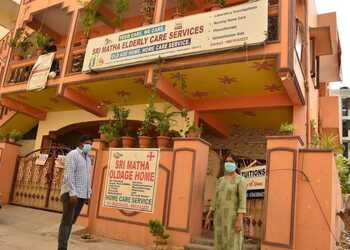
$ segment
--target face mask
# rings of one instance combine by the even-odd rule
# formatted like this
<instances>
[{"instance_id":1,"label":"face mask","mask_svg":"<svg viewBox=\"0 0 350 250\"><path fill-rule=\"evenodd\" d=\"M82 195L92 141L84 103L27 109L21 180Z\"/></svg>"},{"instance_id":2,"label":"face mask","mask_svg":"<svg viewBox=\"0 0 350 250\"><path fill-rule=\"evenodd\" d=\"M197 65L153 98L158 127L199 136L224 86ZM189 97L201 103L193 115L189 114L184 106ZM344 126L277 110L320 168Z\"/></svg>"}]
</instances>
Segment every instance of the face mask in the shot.
<instances>
[{"instance_id":1,"label":"face mask","mask_svg":"<svg viewBox=\"0 0 350 250\"><path fill-rule=\"evenodd\" d=\"M236 164L232 162L225 162L224 168L225 166L225 171L229 173L235 172L235 171L237 168Z\"/></svg>"},{"instance_id":2,"label":"face mask","mask_svg":"<svg viewBox=\"0 0 350 250\"><path fill-rule=\"evenodd\" d=\"M92 147L92 145L88 144L84 144L82 150L85 154L89 153L91 151Z\"/></svg>"}]
</instances>

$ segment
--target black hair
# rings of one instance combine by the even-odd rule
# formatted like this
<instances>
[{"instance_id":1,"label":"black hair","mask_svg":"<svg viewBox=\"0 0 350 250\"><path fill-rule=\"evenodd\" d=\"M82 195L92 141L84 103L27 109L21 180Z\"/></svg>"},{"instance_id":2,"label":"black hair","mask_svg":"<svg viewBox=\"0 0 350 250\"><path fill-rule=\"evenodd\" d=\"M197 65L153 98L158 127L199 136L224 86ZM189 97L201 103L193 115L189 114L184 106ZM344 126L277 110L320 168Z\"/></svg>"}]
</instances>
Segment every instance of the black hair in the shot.
<instances>
[{"instance_id":1,"label":"black hair","mask_svg":"<svg viewBox=\"0 0 350 250\"><path fill-rule=\"evenodd\" d=\"M83 135L79 138L79 142L82 143L84 143L86 141L92 141L93 140L91 136L87 135Z\"/></svg>"}]
</instances>

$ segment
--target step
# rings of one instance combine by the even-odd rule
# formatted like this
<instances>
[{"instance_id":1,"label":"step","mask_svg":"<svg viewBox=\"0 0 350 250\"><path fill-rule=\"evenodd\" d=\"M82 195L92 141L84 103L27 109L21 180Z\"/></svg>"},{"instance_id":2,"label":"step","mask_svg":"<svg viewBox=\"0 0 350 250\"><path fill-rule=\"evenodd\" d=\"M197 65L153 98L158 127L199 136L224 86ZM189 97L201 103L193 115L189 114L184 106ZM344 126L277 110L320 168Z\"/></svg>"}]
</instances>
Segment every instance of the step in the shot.
<instances>
[{"instance_id":1,"label":"step","mask_svg":"<svg viewBox=\"0 0 350 250\"><path fill-rule=\"evenodd\" d=\"M214 246L214 241L213 239L201 238L195 238L197 239L193 239L192 242L193 244L197 244L209 246Z\"/></svg>"},{"instance_id":2,"label":"step","mask_svg":"<svg viewBox=\"0 0 350 250\"><path fill-rule=\"evenodd\" d=\"M187 245L184 248L184 250L214 250L214 247L212 246L197 244L192 243Z\"/></svg>"}]
</instances>

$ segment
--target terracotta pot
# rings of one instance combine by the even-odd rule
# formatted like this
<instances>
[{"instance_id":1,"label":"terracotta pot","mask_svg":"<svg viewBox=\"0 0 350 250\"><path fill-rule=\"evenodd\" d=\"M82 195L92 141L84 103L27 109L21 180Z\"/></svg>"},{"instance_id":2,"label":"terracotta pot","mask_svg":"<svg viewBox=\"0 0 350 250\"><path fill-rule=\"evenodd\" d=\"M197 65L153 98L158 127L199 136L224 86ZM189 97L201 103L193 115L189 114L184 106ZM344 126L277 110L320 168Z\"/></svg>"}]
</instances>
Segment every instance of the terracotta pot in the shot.
<instances>
[{"instance_id":1,"label":"terracotta pot","mask_svg":"<svg viewBox=\"0 0 350 250\"><path fill-rule=\"evenodd\" d=\"M113 138L109 143L109 147L114 148L119 146L119 139L117 138Z\"/></svg>"},{"instance_id":2,"label":"terracotta pot","mask_svg":"<svg viewBox=\"0 0 350 250\"><path fill-rule=\"evenodd\" d=\"M23 59L24 58L20 55L16 55L15 53L14 58L14 60L18 61Z\"/></svg>"},{"instance_id":3,"label":"terracotta pot","mask_svg":"<svg viewBox=\"0 0 350 250\"><path fill-rule=\"evenodd\" d=\"M100 140L106 142L107 140L107 135L103 133L100 133Z\"/></svg>"},{"instance_id":4,"label":"terracotta pot","mask_svg":"<svg viewBox=\"0 0 350 250\"><path fill-rule=\"evenodd\" d=\"M38 48L36 51L36 56L40 56L44 53L44 49L42 48Z\"/></svg>"},{"instance_id":5,"label":"terracotta pot","mask_svg":"<svg viewBox=\"0 0 350 250\"><path fill-rule=\"evenodd\" d=\"M201 136L201 132L199 131L189 131L186 136L186 137L191 138L199 138Z\"/></svg>"},{"instance_id":6,"label":"terracotta pot","mask_svg":"<svg viewBox=\"0 0 350 250\"><path fill-rule=\"evenodd\" d=\"M166 136L158 136L157 139L157 144L159 148L168 148L170 143L171 138Z\"/></svg>"},{"instance_id":7,"label":"terracotta pot","mask_svg":"<svg viewBox=\"0 0 350 250\"><path fill-rule=\"evenodd\" d=\"M82 37L80 40L81 45L83 46L87 46L88 42L89 39L86 37Z\"/></svg>"},{"instance_id":8,"label":"terracotta pot","mask_svg":"<svg viewBox=\"0 0 350 250\"><path fill-rule=\"evenodd\" d=\"M128 136L124 136L120 139L122 139L122 144L123 148L129 148L133 147L135 140L135 138Z\"/></svg>"},{"instance_id":9,"label":"terracotta pot","mask_svg":"<svg viewBox=\"0 0 350 250\"><path fill-rule=\"evenodd\" d=\"M149 148L151 145L152 141L152 137L146 136L138 136L139 143L139 147L142 148Z\"/></svg>"},{"instance_id":10,"label":"terracotta pot","mask_svg":"<svg viewBox=\"0 0 350 250\"><path fill-rule=\"evenodd\" d=\"M218 4L213 4L210 9L212 11L218 10L222 9L222 6Z\"/></svg>"}]
</instances>

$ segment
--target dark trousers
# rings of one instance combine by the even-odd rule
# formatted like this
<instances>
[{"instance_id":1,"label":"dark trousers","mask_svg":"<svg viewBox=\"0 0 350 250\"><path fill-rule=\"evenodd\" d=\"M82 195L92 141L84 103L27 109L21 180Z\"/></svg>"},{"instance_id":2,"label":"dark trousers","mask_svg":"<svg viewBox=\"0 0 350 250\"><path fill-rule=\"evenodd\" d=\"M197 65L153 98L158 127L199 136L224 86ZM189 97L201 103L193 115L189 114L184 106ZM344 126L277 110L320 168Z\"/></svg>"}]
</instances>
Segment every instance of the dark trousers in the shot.
<instances>
[{"instance_id":1,"label":"dark trousers","mask_svg":"<svg viewBox=\"0 0 350 250\"><path fill-rule=\"evenodd\" d=\"M72 227L72 226L76 221L78 217L85 202L85 200L79 198L77 203L71 203L69 197L69 195L70 194L66 193L61 196L61 200L63 204L63 212L61 221L59 229L58 244L58 250L67 250L68 248L68 243Z\"/></svg>"}]
</instances>

